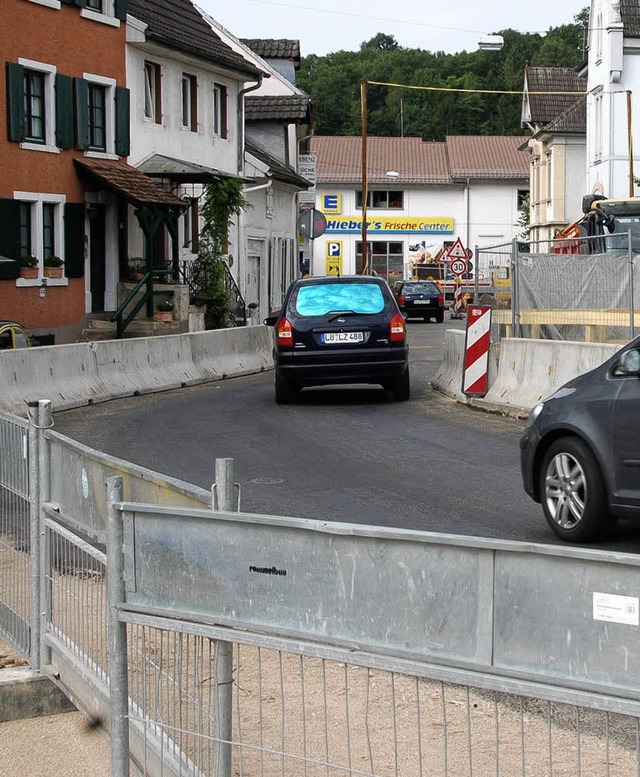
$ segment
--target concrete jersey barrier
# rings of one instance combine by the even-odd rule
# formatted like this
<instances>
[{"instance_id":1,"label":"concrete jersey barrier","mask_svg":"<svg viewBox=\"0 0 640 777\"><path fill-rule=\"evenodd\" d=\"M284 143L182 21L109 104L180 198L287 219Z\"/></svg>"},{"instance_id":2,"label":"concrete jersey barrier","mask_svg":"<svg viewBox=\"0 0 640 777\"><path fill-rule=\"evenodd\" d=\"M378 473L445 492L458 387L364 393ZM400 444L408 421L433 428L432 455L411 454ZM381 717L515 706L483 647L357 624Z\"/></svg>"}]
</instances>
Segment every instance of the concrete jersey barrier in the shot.
<instances>
[{"instance_id":1,"label":"concrete jersey barrier","mask_svg":"<svg viewBox=\"0 0 640 777\"><path fill-rule=\"evenodd\" d=\"M272 368L272 330L263 325L165 336L39 347L0 352L0 410L25 416L27 402L39 399L51 399L54 411L145 393L160 391L257 372Z\"/></svg>"},{"instance_id":2,"label":"concrete jersey barrier","mask_svg":"<svg viewBox=\"0 0 640 777\"><path fill-rule=\"evenodd\" d=\"M431 384L434 389L463 403L467 403L470 401L462 391L466 334L465 330L449 329L445 333L443 360ZM493 345L489 351L488 368L488 380L489 386L495 380L498 367L497 353L500 346Z\"/></svg>"}]
</instances>

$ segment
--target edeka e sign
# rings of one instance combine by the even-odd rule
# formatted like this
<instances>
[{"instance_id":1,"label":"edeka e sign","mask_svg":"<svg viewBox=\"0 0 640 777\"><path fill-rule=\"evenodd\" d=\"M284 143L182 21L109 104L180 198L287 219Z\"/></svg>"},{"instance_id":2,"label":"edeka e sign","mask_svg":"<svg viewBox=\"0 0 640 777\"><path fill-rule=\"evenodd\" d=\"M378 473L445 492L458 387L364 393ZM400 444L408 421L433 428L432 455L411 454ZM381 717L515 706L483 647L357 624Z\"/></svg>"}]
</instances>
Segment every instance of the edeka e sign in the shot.
<instances>
[{"instance_id":1,"label":"edeka e sign","mask_svg":"<svg viewBox=\"0 0 640 777\"><path fill-rule=\"evenodd\" d=\"M400 233L441 235L454 234L454 217L395 217L381 216L367 221L367 231L370 235L381 234L400 234ZM356 234L362 232L362 216L347 216L338 218L327 218L327 224L326 233L351 233Z\"/></svg>"}]
</instances>

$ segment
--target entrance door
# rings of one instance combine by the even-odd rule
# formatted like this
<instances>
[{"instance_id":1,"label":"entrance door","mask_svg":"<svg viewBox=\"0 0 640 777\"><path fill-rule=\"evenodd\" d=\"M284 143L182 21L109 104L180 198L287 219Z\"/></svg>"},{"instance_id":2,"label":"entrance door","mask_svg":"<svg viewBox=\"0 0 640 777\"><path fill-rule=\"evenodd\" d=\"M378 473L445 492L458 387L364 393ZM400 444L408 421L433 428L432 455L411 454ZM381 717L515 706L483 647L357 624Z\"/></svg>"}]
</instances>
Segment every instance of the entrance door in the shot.
<instances>
[{"instance_id":1,"label":"entrance door","mask_svg":"<svg viewBox=\"0 0 640 777\"><path fill-rule=\"evenodd\" d=\"M103 205L92 205L89 210L90 267L91 313L105 312L106 269L105 264L105 210Z\"/></svg>"},{"instance_id":2,"label":"entrance door","mask_svg":"<svg viewBox=\"0 0 640 777\"><path fill-rule=\"evenodd\" d=\"M247 266L245 288L245 302L248 306L252 303L258 303L258 307L251 309L251 316L257 315L259 321L268 314L261 310L262 304L260 290L261 264L264 241L258 240L249 240L248 245Z\"/></svg>"}]
</instances>

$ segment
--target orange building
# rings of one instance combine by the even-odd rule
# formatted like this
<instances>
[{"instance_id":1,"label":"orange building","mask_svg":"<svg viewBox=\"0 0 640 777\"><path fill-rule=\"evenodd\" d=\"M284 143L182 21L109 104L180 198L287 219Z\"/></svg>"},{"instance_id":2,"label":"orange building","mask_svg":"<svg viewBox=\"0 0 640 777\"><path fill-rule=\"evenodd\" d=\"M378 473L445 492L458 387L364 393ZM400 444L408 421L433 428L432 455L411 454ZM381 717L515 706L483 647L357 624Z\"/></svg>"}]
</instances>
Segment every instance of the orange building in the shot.
<instances>
[{"instance_id":1,"label":"orange building","mask_svg":"<svg viewBox=\"0 0 640 777\"><path fill-rule=\"evenodd\" d=\"M56 343L76 340L84 315L91 310L104 310L105 242L104 216L99 207L89 214L86 191L74 160L106 159L115 161L129 154L129 94L125 86L125 23L127 0L2 0L0 7L4 65L0 77L0 114L8 118L0 133L0 318L17 319L35 333L54 335Z\"/></svg>"}]
</instances>

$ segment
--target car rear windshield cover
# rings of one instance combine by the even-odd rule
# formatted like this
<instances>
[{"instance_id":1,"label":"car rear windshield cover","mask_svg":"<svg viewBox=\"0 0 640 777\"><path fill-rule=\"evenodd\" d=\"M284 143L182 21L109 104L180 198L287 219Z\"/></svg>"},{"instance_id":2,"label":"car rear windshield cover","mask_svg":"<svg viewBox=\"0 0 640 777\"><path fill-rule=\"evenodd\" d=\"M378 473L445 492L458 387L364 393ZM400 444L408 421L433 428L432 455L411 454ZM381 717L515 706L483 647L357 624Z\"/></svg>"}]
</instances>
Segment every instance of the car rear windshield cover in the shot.
<instances>
[{"instance_id":1,"label":"car rear windshield cover","mask_svg":"<svg viewBox=\"0 0 640 777\"><path fill-rule=\"evenodd\" d=\"M321 316L332 312L345 311L362 314L374 314L382 312L385 306L385 299L379 285L370 283L332 283L330 284L315 284L299 288L295 302L295 308L298 315L303 316Z\"/></svg>"}]
</instances>

